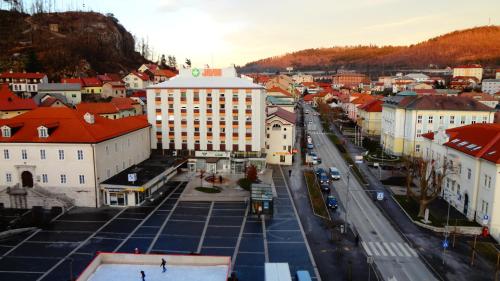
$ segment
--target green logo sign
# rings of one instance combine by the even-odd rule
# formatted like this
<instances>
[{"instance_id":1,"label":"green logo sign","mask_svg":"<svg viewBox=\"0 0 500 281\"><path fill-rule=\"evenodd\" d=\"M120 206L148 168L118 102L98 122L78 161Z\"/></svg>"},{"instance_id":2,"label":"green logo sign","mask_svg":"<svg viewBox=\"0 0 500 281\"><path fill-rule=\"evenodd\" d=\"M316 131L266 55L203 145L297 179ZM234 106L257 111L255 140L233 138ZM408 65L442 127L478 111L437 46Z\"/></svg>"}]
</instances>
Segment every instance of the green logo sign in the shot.
<instances>
[{"instance_id":1,"label":"green logo sign","mask_svg":"<svg viewBox=\"0 0 500 281\"><path fill-rule=\"evenodd\" d=\"M200 74L201 73L199 69L198 68L194 68L192 71L192 75L195 77L198 77Z\"/></svg>"}]
</instances>

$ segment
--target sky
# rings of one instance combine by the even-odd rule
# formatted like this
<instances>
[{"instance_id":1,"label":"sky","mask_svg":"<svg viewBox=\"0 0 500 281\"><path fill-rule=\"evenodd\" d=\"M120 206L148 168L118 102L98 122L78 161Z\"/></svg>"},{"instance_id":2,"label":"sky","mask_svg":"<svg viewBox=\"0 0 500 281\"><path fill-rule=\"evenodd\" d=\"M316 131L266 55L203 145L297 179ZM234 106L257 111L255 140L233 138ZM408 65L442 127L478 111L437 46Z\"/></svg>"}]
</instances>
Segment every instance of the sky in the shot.
<instances>
[{"instance_id":1,"label":"sky","mask_svg":"<svg viewBox=\"0 0 500 281\"><path fill-rule=\"evenodd\" d=\"M125 28L139 38L147 38L154 51L156 57L161 54L176 56L178 63L183 63L186 58L190 58L194 66L224 67L232 64L243 65L247 62L303 49L350 45L410 45L455 30L490 24L500 24L500 0L353 0L349 1L343 0L52 0L58 9L76 8L114 14Z\"/></svg>"}]
</instances>

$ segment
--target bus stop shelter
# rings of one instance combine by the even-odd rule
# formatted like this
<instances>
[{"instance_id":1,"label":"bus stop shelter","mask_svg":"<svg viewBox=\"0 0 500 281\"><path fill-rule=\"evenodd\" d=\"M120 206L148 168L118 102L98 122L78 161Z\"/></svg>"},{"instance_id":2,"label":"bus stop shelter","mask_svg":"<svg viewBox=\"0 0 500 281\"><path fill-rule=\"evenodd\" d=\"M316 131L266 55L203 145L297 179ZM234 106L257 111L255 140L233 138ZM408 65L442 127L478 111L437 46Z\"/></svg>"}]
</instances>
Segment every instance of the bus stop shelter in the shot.
<instances>
[{"instance_id":1,"label":"bus stop shelter","mask_svg":"<svg viewBox=\"0 0 500 281\"><path fill-rule=\"evenodd\" d=\"M273 215L273 197L272 186L267 184L257 184L253 183L251 187L251 196L250 201L251 199L252 214L256 214L258 215L262 214L269 215Z\"/></svg>"}]
</instances>

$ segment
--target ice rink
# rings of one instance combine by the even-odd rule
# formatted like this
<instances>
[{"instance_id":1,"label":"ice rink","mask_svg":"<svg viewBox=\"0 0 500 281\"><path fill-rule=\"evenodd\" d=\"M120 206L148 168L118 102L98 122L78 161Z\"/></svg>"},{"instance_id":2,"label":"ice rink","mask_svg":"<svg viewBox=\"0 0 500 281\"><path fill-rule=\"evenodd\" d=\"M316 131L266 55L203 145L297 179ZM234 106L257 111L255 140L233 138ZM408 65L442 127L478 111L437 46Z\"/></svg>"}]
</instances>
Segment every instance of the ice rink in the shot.
<instances>
[{"instance_id":1,"label":"ice rink","mask_svg":"<svg viewBox=\"0 0 500 281\"><path fill-rule=\"evenodd\" d=\"M201 280L206 281L225 281L227 278L228 266L167 266L167 271L163 273L160 265L135 265L103 264L97 268L94 274L90 277L89 281L140 281L141 277L140 270L144 271L146 275L145 281L180 281L197 281Z\"/></svg>"}]
</instances>

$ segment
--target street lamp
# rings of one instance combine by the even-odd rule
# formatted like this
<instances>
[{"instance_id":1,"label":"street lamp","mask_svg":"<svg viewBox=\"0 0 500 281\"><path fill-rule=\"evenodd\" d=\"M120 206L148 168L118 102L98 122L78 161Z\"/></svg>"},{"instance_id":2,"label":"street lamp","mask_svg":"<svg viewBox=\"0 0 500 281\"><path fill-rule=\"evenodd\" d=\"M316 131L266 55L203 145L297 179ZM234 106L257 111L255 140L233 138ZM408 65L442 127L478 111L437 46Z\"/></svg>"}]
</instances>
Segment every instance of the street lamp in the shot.
<instances>
[{"instance_id":1,"label":"street lamp","mask_svg":"<svg viewBox=\"0 0 500 281\"><path fill-rule=\"evenodd\" d=\"M347 233L347 224L348 214L349 194L350 178L351 168L354 166L352 165L348 165L347 183L346 194L346 208L345 212L344 229L345 233Z\"/></svg>"}]
</instances>

